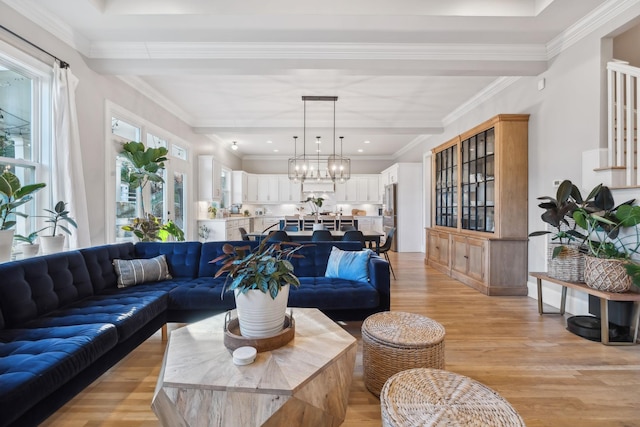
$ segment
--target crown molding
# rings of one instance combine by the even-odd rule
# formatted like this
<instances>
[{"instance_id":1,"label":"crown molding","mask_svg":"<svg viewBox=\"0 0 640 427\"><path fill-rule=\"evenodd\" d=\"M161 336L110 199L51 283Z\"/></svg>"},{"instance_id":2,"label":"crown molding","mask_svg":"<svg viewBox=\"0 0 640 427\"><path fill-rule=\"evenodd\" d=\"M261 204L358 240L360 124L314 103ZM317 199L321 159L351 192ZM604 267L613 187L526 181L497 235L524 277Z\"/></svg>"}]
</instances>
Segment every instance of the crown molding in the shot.
<instances>
[{"instance_id":1,"label":"crown molding","mask_svg":"<svg viewBox=\"0 0 640 427\"><path fill-rule=\"evenodd\" d=\"M194 118L187 113L170 100L160 93L139 77L135 76L116 76L122 81L160 106L176 116L190 126L193 126Z\"/></svg>"},{"instance_id":2,"label":"crown molding","mask_svg":"<svg viewBox=\"0 0 640 427\"><path fill-rule=\"evenodd\" d=\"M86 55L89 53L91 44L89 40L74 32L72 28L60 20L56 18L34 2L30 0L3 0L3 2L20 14L40 27L53 35L82 54Z\"/></svg>"},{"instance_id":3,"label":"crown molding","mask_svg":"<svg viewBox=\"0 0 640 427\"><path fill-rule=\"evenodd\" d=\"M622 14L630 8L640 3L640 0L608 0L575 23L569 27L559 35L547 43L547 60L551 59L578 42L608 22Z\"/></svg>"},{"instance_id":4,"label":"crown molding","mask_svg":"<svg viewBox=\"0 0 640 427\"><path fill-rule=\"evenodd\" d=\"M435 134L429 134L427 135L420 135L415 138L409 143L392 155L392 159L396 159L400 157L412 149L421 144L434 135ZM443 133L443 129L442 127L439 133Z\"/></svg>"},{"instance_id":5,"label":"crown molding","mask_svg":"<svg viewBox=\"0 0 640 427\"><path fill-rule=\"evenodd\" d=\"M276 156L274 155L248 155L239 157L243 160L264 161L280 160L287 161L293 157L292 155L287 156L281 155ZM368 160L383 161L387 161L396 157L392 156L344 156L353 161L364 161Z\"/></svg>"},{"instance_id":6,"label":"crown molding","mask_svg":"<svg viewBox=\"0 0 640 427\"><path fill-rule=\"evenodd\" d=\"M279 59L338 59L361 60L431 60L522 61L545 61L547 57L546 45L540 44L450 44L372 43L239 43L197 42L179 43L169 42L97 42L92 44L88 57L94 59Z\"/></svg>"},{"instance_id":7,"label":"crown molding","mask_svg":"<svg viewBox=\"0 0 640 427\"><path fill-rule=\"evenodd\" d=\"M521 79L521 77L500 77L495 80L449 114L443 119L443 125L445 128L466 114L482 104L507 88L517 81Z\"/></svg>"}]
</instances>

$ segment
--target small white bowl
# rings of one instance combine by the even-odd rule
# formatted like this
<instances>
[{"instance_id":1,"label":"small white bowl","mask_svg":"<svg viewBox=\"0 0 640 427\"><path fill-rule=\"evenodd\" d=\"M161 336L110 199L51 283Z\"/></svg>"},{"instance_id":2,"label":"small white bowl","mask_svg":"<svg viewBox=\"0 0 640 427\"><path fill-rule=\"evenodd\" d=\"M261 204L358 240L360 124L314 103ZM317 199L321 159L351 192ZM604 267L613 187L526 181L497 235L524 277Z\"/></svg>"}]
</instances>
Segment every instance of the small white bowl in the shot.
<instances>
[{"instance_id":1,"label":"small white bowl","mask_svg":"<svg viewBox=\"0 0 640 427\"><path fill-rule=\"evenodd\" d=\"M236 365L247 365L253 363L256 357L257 353L256 348L249 346L244 346L236 349L232 354L233 358L233 363Z\"/></svg>"}]
</instances>

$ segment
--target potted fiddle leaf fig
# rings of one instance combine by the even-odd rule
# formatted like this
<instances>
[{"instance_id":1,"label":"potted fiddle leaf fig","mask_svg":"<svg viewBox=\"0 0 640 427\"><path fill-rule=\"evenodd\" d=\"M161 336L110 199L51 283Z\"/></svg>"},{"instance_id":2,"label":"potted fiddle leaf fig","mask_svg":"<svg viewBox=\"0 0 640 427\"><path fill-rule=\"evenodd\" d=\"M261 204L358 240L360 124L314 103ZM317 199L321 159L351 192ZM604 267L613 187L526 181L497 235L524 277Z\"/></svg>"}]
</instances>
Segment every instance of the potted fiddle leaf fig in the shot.
<instances>
[{"instance_id":1,"label":"potted fiddle leaf fig","mask_svg":"<svg viewBox=\"0 0 640 427\"><path fill-rule=\"evenodd\" d=\"M146 211L142 197L142 192L146 186L153 182L158 183L165 183L162 174L167 159L168 150L164 147L146 148L142 142L131 141L124 144L121 155L128 160L128 172L127 177L130 188L137 191L139 203L139 216L129 224L122 226L123 230L132 232L140 241L166 241L171 236L179 241L184 241L184 232L173 222L162 223L161 219Z\"/></svg>"},{"instance_id":2,"label":"potted fiddle leaf fig","mask_svg":"<svg viewBox=\"0 0 640 427\"><path fill-rule=\"evenodd\" d=\"M264 338L277 335L283 328L290 285L297 287L301 284L294 273L294 267L290 260L295 257L303 257L297 253L304 245L294 242L268 242L268 235L253 251L249 245L235 247L228 243L223 246L223 254L210 262L223 261L222 267L216 272L215 278L227 273L222 295L227 291L234 291L241 335L250 338Z\"/></svg>"},{"instance_id":3,"label":"potted fiddle leaf fig","mask_svg":"<svg viewBox=\"0 0 640 427\"><path fill-rule=\"evenodd\" d=\"M544 210L541 216L542 221L552 226L553 230L533 231L528 237L547 235L551 236L548 246L548 276L565 281L584 282L584 250L580 244L581 239L573 233L576 225L572 217L573 212L578 208L578 204L583 204L582 196L578 188L569 180L564 180L559 186L555 197L545 196L537 198L542 201L538 206Z\"/></svg>"},{"instance_id":4,"label":"potted fiddle leaf fig","mask_svg":"<svg viewBox=\"0 0 640 427\"><path fill-rule=\"evenodd\" d=\"M47 226L40 230L40 232L47 230L51 231L49 235L45 236L40 236L40 240L43 254L48 254L60 252L64 249L65 235L57 232L60 230L71 236L71 230L69 227L77 228L77 224L75 220L69 216L70 212L66 209L67 203L60 201L56 203L53 209L44 209L47 215L38 216L44 219Z\"/></svg>"},{"instance_id":5,"label":"potted fiddle leaf fig","mask_svg":"<svg viewBox=\"0 0 640 427\"><path fill-rule=\"evenodd\" d=\"M18 208L33 199L33 194L46 186L46 183L40 183L30 184L22 186L18 177L9 171L5 171L0 176L0 262L8 261L10 259L16 221L16 216L27 217L27 215L18 211Z\"/></svg>"}]
</instances>

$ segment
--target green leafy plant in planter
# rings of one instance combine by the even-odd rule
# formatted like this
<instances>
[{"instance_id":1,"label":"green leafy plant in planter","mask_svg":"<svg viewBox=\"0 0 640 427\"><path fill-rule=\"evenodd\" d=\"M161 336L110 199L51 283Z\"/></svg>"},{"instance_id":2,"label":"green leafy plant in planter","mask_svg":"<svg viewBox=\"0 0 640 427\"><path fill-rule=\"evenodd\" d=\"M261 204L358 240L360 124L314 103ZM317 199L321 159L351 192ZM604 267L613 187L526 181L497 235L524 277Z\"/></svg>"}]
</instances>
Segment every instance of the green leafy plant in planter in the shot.
<instances>
[{"instance_id":1,"label":"green leafy plant in planter","mask_svg":"<svg viewBox=\"0 0 640 427\"><path fill-rule=\"evenodd\" d=\"M67 203L63 201L60 201L55 204L54 209L43 209L48 215L37 216L42 218L46 218L44 222L48 225L40 230L40 232L46 230L51 230L50 236L56 236L58 229L63 231L69 235L71 235L71 230L65 224L77 229L77 224L75 220L69 216L70 212L66 209Z\"/></svg>"},{"instance_id":2,"label":"green leafy plant in planter","mask_svg":"<svg viewBox=\"0 0 640 427\"><path fill-rule=\"evenodd\" d=\"M222 267L216 272L215 278L227 273L222 295L227 291L234 291L241 334L246 337L255 338L262 338L277 335L283 328L290 285L297 287L301 284L294 273L294 267L290 260L295 257L302 257L298 252L304 245L293 242L267 242L270 234L253 251L249 245L236 247L228 243L223 246L223 254L210 262L224 261Z\"/></svg>"},{"instance_id":3,"label":"green leafy plant in planter","mask_svg":"<svg viewBox=\"0 0 640 427\"><path fill-rule=\"evenodd\" d=\"M46 186L46 183L39 183L22 186L18 177L11 172L5 171L0 176L0 230L8 230L14 227L16 223L15 218L16 215L26 218L26 214L17 211L17 208L32 200L34 193Z\"/></svg>"},{"instance_id":4,"label":"green leafy plant in planter","mask_svg":"<svg viewBox=\"0 0 640 427\"><path fill-rule=\"evenodd\" d=\"M33 194L46 186L46 183L40 183L30 184L22 186L18 177L9 171L5 171L0 176L0 262L8 261L11 257L11 253L16 222L16 216L20 216L26 218L28 215L18 211L19 207L25 204L33 199Z\"/></svg>"},{"instance_id":5,"label":"green leafy plant in planter","mask_svg":"<svg viewBox=\"0 0 640 427\"><path fill-rule=\"evenodd\" d=\"M615 292L624 292L633 284L640 287L640 265L632 258L640 252L640 206L634 205L635 199L616 205L611 191L607 186L598 185L592 191L589 196L573 213L573 217L577 225L587 231L583 234L575 229L571 234L582 239L588 251L587 262L585 268L585 280L588 285L597 289Z\"/></svg>"},{"instance_id":6,"label":"green leafy plant in planter","mask_svg":"<svg viewBox=\"0 0 640 427\"><path fill-rule=\"evenodd\" d=\"M184 241L184 233L172 220L162 224L161 219L146 211L142 199L142 190L151 183L165 183L162 173L167 159L168 150L164 147L146 148L142 142L131 141L124 144L120 154L128 161L129 170L126 179L131 189L135 189L140 201L140 216L136 218L129 224L122 226L123 230L132 232L140 241L167 241L170 235L179 241Z\"/></svg>"},{"instance_id":7,"label":"green leafy plant in planter","mask_svg":"<svg viewBox=\"0 0 640 427\"><path fill-rule=\"evenodd\" d=\"M580 282L584 281L584 262L583 253L587 251L579 245L581 238L574 233L577 224L572 220L572 215L579 205L584 204L580 191L570 180L564 180L558 188L555 197L543 196L538 198L541 202L538 206L544 210L541 216L542 220L551 226L554 230L533 231L528 237L533 237L545 235L551 235L548 248L548 274L552 277L562 280Z\"/></svg>"}]
</instances>

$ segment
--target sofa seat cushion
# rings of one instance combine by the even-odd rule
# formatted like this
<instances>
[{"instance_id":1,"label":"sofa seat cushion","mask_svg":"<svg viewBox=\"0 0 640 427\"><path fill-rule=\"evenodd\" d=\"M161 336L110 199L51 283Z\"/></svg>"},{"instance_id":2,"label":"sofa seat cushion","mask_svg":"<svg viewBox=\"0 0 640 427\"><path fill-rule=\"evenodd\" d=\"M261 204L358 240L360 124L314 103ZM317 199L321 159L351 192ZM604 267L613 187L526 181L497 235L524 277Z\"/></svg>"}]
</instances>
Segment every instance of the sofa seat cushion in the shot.
<instances>
[{"instance_id":1,"label":"sofa seat cushion","mask_svg":"<svg viewBox=\"0 0 640 427\"><path fill-rule=\"evenodd\" d=\"M289 306L296 307L313 307L323 310L327 310L375 308L379 305L379 294L376 288L370 282L365 282L334 278L318 277L299 277L301 284L299 288L291 287L289 295Z\"/></svg>"},{"instance_id":2,"label":"sofa seat cushion","mask_svg":"<svg viewBox=\"0 0 640 427\"><path fill-rule=\"evenodd\" d=\"M0 331L0 420L9 424L27 411L40 400L55 392L58 388L90 365L111 349L116 346L118 338L116 328L108 324L82 324L84 325L30 329L9 329Z\"/></svg>"},{"instance_id":3,"label":"sofa seat cushion","mask_svg":"<svg viewBox=\"0 0 640 427\"><path fill-rule=\"evenodd\" d=\"M224 298L221 298L221 293L225 282L225 278L202 277L181 283L181 284L169 292L169 310L227 310L235 308L235 300L232 292L226 292Z\"/></svg>"},{"instance_id":4,"label":"sofa seat cushion","mask_svg":"<svg viewBox=\"0 0 640 427\"><path fill-rule=\"evenodd\" d=\"M50 327L79 325L91 323L110 323L116 326L119 342L124 341L156 317L163 314L167 309L167 292L161 291L133 292L125 292L129 289L123 289L119 292L107 293L88 298L53 312L44 317L36 319L28 324L28 328L39 327Z\"/></svg>"}]
</instances>

